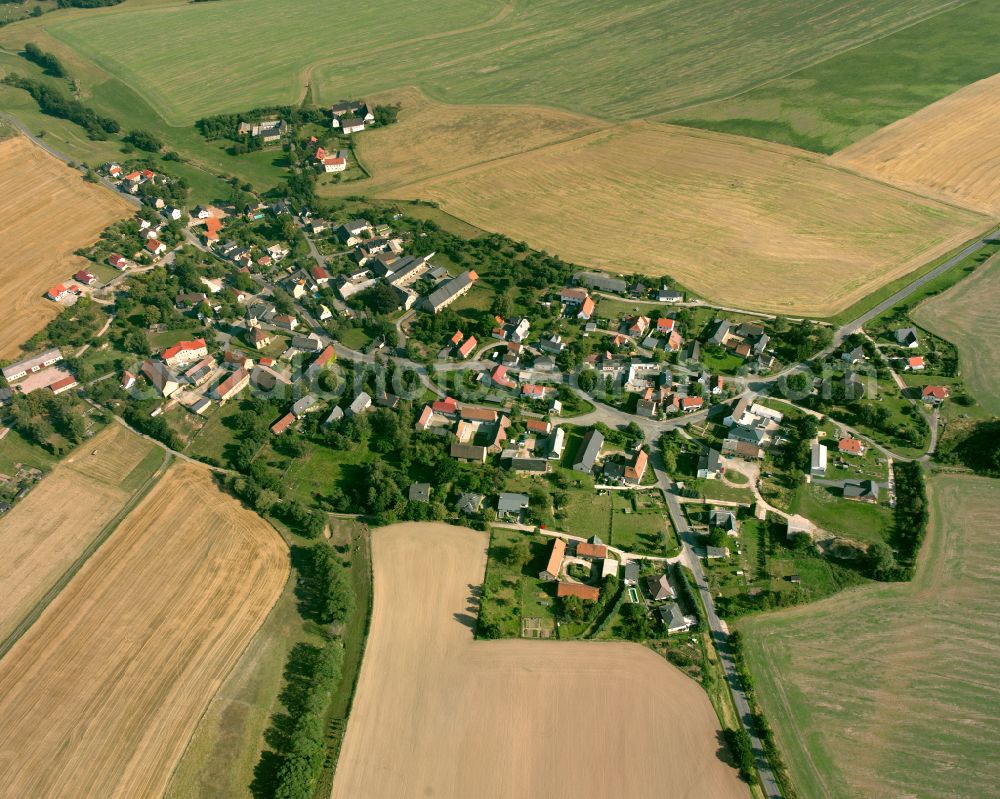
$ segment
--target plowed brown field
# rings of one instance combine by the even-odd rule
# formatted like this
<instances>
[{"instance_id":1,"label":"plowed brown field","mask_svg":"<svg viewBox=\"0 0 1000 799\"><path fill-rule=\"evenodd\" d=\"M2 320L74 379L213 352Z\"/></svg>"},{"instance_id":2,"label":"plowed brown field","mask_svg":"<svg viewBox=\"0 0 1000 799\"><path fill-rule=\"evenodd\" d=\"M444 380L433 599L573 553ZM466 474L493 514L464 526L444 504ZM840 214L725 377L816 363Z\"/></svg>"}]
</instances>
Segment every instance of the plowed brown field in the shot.
<instances>
[{"instance_id":1,"label":"plowed brown field","mask_svg":"<svg viewBox=\"0 0 1000 799\"><path fill-rule=\"evenodd\" d=\"M264 521L218 490L206 468L185 463L176 464L126 519L0 663L0 793L21 797L159 797L203 710L279 596L288 572L287 549L277 533Z\"/></svg>"},{"instance_id":2,"label":"plowed brown field","mask_svg":"<svg viewBox=\"0 0 1000 799\"><path fill-rule=\"evenodd\" d=\"M885 181L995 215L1000 214L1000 126L996 123L1000 110L1000 73L965 87L909 116L878 131L832 156L831 161Z\"/></svg>"},{"instance_id":3,"label":"plowed brown field","mask_svg":"<svg viewBox=\"0 0 1000 799\"><path fill-rule=\"evenodd\" d=\"M123 507L155 468L153 464L130 480L130 475L157 447L119 425L112 424L65 459L22 501L0 520L0 631L0 640L4 639Z\"/></svg>"},{"instance_id":4,"label":"plowed brown field","mask_svg":"<svg viewBox=\"0 0 1000 799\"><path fill-rule=\"evenodd\" d=\"M719 724L706 695L699 686L645 647L621 643L520 641L473 641L471 629L476 611L472 591L483 582L488 538L482 533L440 524L399 524L373 533L374 605L371 627L359 684L333 786L333 799L377 799L432 796L436 799L502 799L545 796L549 799L700 797L724 799L749 795L735 771L720 759Z\"/></svg>"},{"instance_id":5,"label":"plowed brown field","mask_svg":"<svg viewBox=\"0 0 1000 799\"><path fill-rule=\"evenodd\" d=\"M87 265L88 261L72 254L79 248L93 243L105 227L128 214L132 206L106 188L82 181L82 175L19 135L0 141L0 240L3 244L0 273L3 289L0 299L0 357L8 358L18 354L20 345L59 312L60 306L42 297L54 283L62 282Z\"/></svg>"}]
</instances>

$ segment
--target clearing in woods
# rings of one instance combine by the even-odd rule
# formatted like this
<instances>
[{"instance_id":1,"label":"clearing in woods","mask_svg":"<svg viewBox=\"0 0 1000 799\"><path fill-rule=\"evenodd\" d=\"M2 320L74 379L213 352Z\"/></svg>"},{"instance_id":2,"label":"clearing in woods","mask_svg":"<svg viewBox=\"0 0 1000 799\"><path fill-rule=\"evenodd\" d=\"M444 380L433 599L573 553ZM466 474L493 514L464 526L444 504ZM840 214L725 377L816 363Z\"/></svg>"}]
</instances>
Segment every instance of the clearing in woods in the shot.
<instances>
[{"instance_id":1,"label":"clearing in woods","mask_svg":"<svg viewBox=\"0 0 1000 799\"><path fill-rule=\"evenodd\" d=\"M675 796L747 797L748 791L733 768L723 763L718 720L702 688L648 649L633 644L529 641L474 641L472 632L486 561L487 535L434 522L393 525L373 532L374 606L369 636L354 704L333 785L333 799L398 796L433 796L439 798L534 796L571 799L620 795L633 798Z\"/></svg>"},{"instance_id":2,"label":"clearing in woods","mask_svg":"<svg viewBox=\"0 0 1000 799\"><path fill-rule=\"evenodd\" d=\"M164 451L118 424L112 424L94 438L85 442L64 460L0 521L0 604L0 641L7 637L24 617L79 557L154 473L163 461Z\"/></svg>"},{"instance_id":3,"label":"clearing in woods","mask_svg":"<svg viewBox=\"0 0 1000 799\"><path fill-rule=\"evenodd\" d=\"M436 199L446 211L486 229L497 230L574 262L615 272L669 275L713 301L757 310L826 317L972 237L989 225L983 216L869 180L828 164L822 158L774 144L642 121L389 191L391 197Z\"/></svg>"},{"instance_id":4,"label":"clearing in woods","mask_svg":"<svg viewBox=\"0 0 1000 799\"><path fill-rule=\"evenodd\" d=\"M0 240L5 245L0 273L4 288L0 302L0 316L4 321L0 338L0 357L11 358L20 353L20 345L43 327L63 307L44 298L44 293L55 283L67 281L78 270L87 266L88 261L73 254L80 247L92 244L105 227L128 214L132 208L123 198L101 186L85 182L81 175L20 135L0 141Z\"/></svg>"},{"instance_id":5,"label":"clearing in woods","mask_svg":"<svg viewBox=\"0 0 1000 799\"><path fill-rule=\"evenodd\" d=\"M970 393L989 415L1000 415L1000 370L1000 316L996 313L1000 301L1000 257L996 257L946 291L928 299L910 313L917 323L954 344L958 348L961 372Z\"/></svg>"},{"instance_id":6,"label":"clearing in woods","mask_svg":"<svg viewBox=\"0 0 1000 799\"><path fill-rule=\"evenodd\" d=\"M878 131L835 155L832 162L884 181L994 215L1000 215L1000 128L997 123L1000 106L1000 73L964 88L906 118Z\"/></svg>"},{"instance_id":7,"label":"clearing in woods","mask_svg":"<svg viewBox=\"0 0 1000 799\"><path fill-rule=\"evenodd\" d=\"M447 0L430 4L416 0L379 0L362 4L309 0L275 5L261 0L237 0L233 3L165 3L26 21L0 39L9 50L29 39L50 49L52 39L86 57L150 102L171 125L188 123L205 114L242 110L269 103L298 103L307 84L320 103L413 85L447 102L537 104L616 119L640 116L734 93L878 37L948 7L954 0L871 0L853 3L845 14L843 0L818 0L790 5L786 0L708 0L694 4L665 0ZM248 40L255 41L253 67L247 70L242 61Z\"/></svg>"},{"instance_id":8,"label":"clearing in woods","mask_svg":"<svg viewBox=\"0 0 1000 799\"><path fill-rule=\"evenodd\" d=\"M955 799L995 796L1000 774L1000 761L995 756L1000 737L1000 689L992 677L1000 666L996 632L1000 627L1000 541L996 534L996 519L1000 513L1000 481L961 475L938 475L929 480L931 523L913 583L866 586L811 605L738 621L759 698L774 729L800 795L820 799L921 796Z\"/></svg>"},{"instance_id":9,"label":"clearing in woods","mask_svg":"<svg viewBox=\"0 0 1000 799\"><path fill-rule=\"evenodd\" d=\"M208 469L184 462L175 464L0 662L0 780L9 796L64 796L71 785L73 796L130 797L160 796L202 712L278 598L288 574L288 551L273 527L217 488Z\"/></svg>"}]
</instances>

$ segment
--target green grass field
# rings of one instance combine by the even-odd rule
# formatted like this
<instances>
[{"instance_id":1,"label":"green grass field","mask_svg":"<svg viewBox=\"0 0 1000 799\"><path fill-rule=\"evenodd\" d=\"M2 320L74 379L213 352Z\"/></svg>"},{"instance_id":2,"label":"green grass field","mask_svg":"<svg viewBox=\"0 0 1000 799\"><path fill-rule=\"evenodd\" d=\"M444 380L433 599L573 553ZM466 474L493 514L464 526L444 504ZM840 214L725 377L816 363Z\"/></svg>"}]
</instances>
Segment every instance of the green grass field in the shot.
<instances>
[{"instance_id":1,"label":"green grass field","mask_svg":"<svg viewBox=\"0 0 1000 799\"><path fill-rule=\"evenodd\" d=\"M947 5L946 0L872 0L845 14L837 0L790 5L782 0L744 0L735 14L731 3L719 0L681 6L671 0L533 0L449 0L429 6L416 1L358 4L307 0L286 14L261 0L229 0L225 3L158 4L60 20L58 13L30 24L41 27L138 92L174 126L211 112L230 111L268 102L298 102L309 85L315 98L325 103L346 95L417 85L433 97L451 102L529 103L564 108L610 118L642 116L738 92L904 26Z\"/></svg>"},{"instance_id":2,"label":"green grass field","mask_svg":"<svg viewBox=\"0 0 1000 799\"><path fill-rule=\"evenodd\" d=\"M995 45L995 33L1000 23L1000 6L990 0L974 0L867 44L758 87L739 96L666 115L670 122L770 140L823 153L832 153L966 85L1000 71L1000 52Z\"/></svg>"},{"instance_id":3,"label":"green grass field","mask_svg":"<svg viewBox=\"0 0 1000 799\"><path fill-rule=\"evenodd\" d=\"M1000 415L1000 383L997 379L997 359L1000 354L1000 324L996 312L996 304L1000 297L1000 259L995 259L967 278L945 292L927 300L911 312L911 316L921 325L956 345L958 349L961 373L970 393L987 413Z\"/></svg>"},{"instance_id":4,"label":"green grass field","mask_svg":"<svg viewBox=\"0 0 1000 799\"><path fill-rule=\"evenodd\" d=\"M871 504L842 499L840 488L829 488L808 484L800 487L792 501L791 512L804 516L831 533L863 542L886 541L890 530L892 521L891 509L880 504Z\"/></svg>"},{"instance_id":5,"label":"green grass field","mask_svg":"<svg viewBox=\"0 0 1000 799\"><path fill-rule=\"evenodd\" d=\"M738 621L757 691L790 769L799 795L813 799L904 796L955 799L993 796L1000 776L1000 762L993 756L1000 733L1000 691L991 677L1000 660L995 641L1000 618L1000 551L994 520L1000 511L1000 482L963 476L937 476L931 480L932 525L912 584L873 584L806 607Z\"/></svg>"}]
</instances>

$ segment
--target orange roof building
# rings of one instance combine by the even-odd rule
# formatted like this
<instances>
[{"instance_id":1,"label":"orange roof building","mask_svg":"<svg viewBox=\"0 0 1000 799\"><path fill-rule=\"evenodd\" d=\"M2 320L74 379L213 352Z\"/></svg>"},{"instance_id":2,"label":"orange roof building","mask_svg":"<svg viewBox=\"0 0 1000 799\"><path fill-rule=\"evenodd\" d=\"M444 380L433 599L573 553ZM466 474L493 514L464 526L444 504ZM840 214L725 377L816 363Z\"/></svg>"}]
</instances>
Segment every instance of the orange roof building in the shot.
<instances>
[{"instance_id":1,"label":"orange roof building","mask_svg":"<svg viewBox=\"0 0 1000 799\"><path fill-rule=\"evenodd\" d=\"M584 542L580 542L577 546L576 551L576 555L580 557L595 558L606 558L608 554L608 549L606 545L601 545Z\"/></svg>"},{"instance_id":2,"label":"orange roof building","mask_svg":"<svg viewBox=\"0 0 1000 799\"><path fill-rule=\"evenodd\" d=\"M597 587L571 582L566 582L560 581L557 586L557 596L562 597L576 597L586 601L598 601L600 592Z\"/></svg>"},{"instance_id":3,"label":"orange roof building","mask_svg":"<svg viewBox=\"0 0 1000 799\"><path fill-rule=\"evenodd\" d=\"M559 573L561 569L561 565L566 551L566 541L560 538L553 539L552 547L546 567L539 575L540 579L547 581L553 581L558 580Z\"/></svg>"}]
</instances>

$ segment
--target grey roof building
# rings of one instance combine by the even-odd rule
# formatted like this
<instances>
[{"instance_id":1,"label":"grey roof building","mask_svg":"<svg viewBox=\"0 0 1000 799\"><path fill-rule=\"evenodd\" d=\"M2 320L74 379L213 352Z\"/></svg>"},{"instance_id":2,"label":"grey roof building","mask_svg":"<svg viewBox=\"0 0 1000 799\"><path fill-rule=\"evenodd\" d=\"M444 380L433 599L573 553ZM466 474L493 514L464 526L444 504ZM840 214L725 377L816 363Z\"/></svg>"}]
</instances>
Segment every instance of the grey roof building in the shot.
<instances>
[{"instance_id":1,"label":"grey roof building","mask_svg":"<svg viewBox=\"0 0 1000 799\"><path fill-rule=\"evenodd\" d=\"M594 272L580 272L574 276L576 281L582 285L592 288L612 293L625 293L628 287L626 281L618 278L614 278L602 273Z\"/></svg>"},{"instance_id":2,"label":"grey roof building","mask_svg":"<svg viewBox=\"0 0 1000 799\"><path fill-rule=\"evenodd\" d=\"M846 480L843 485L843 498L873 502L877 501L879 492L879 485L871 480Z\"/></svg>"},{"instance_id":3,"label":"grey roof building","mask_svg":"<svg viewBox=\"0 0 1000 799\"><path fill-rule=\"evenodd\" d=\"M688 630L692 626L690 621L684 616L676 602L670 602L660 607L659 612L661 620L666 628L668 633L682 632Z\"/></svg>"},{"instance_id":4,"label":"grey roof building","mask_svg":"<svg viewBox=\"0 0 1000 799\"><path fill-rule=\"evenodd\" d=\"M412 502L420 502L425 503L429 502L431 487L429 483L424 483L414 482L409 486L408 493L408 500Z\"/></svg>"},{"instance_id":5,"label":"grey roof building","mask_svg":"<svg viewBox=\"0 0 1000 799\"><path fill-rule=\"evenodd\" d=\"M420 302L422 309L436 313L467 292L478 278L475 272L467 271L445 282L425 296Z\"/></svg>"},{"instance_id":6,"label":"grey roof building","mask_svg":"<svg viewBox=\"0 0 1000 799\"><path fill-rule=\"evenodd\" d=\"M500 518L514 517L518 517L521 511L527 508L529 503L528 495L517 493L501 492L498 498L497 507L497 513Z\"/></svg>"},{"instance_id":7,"label":"grey roof building","mask_svg":"<svg viewBox=\"0 0 1000 799\"><path fill-rule=\"evenodd\" d=\"M596 460L599 455L604 442L604 436L595 428L588 431L585 435L578 451L576 460L572 467L576 471L584 473L589 473L593 470Z\"/></svg>"},{"instance_id":8,"label":"grey roof building","mask_svg":"<svg viewBox=\"0 0 1000 799\"><path fill-rule=\"evenodd\" d=\"M456 506L456 510L461 513L468 515L472 515L479 512L485 499L482 494L468 492L461 495Z\"/></svg>"},{"instance_id":9,"label":"grey roof building","mask_svg":"<svg viewBox=\"0 0 1000 799\"><path fill-rule=\"evenodd\" d=\"M647 588L652 598L655 600L674 599L676 595L674 589L670 584L666 574L661 574L656 576L651 576L647 578Z\"/></svg>"},{"instance_id":10,"label":"grey roof building","mask_svg":"<svg viewBox=\"0 0 1000 799\"><path fill-rule=\"evenodd\" d=\"M699 459L697 477L700 479L713 479L721 472L721 454L717 449L706 447L702 449Z\"/></svg>"},{"instance_id":11,"label":"grey roof building","mask_svg":"<svg viewBox=\"0 0 1000 799\"><path fill-rule=\"evenodd\" d=\"M626 585L636 585L638 582L640 571L639 563L635 561L629 561L624 564L623 575L623 580Z\"/></svg>"}]
</instances>

